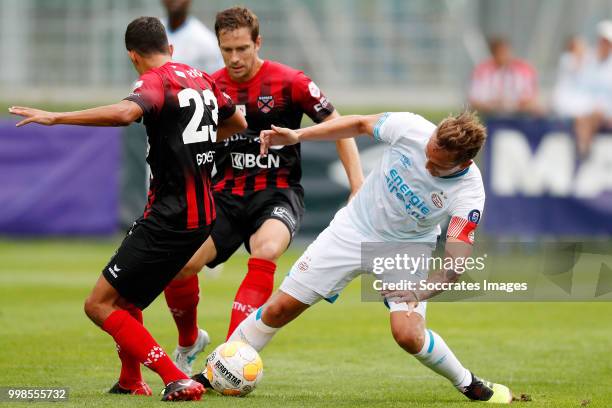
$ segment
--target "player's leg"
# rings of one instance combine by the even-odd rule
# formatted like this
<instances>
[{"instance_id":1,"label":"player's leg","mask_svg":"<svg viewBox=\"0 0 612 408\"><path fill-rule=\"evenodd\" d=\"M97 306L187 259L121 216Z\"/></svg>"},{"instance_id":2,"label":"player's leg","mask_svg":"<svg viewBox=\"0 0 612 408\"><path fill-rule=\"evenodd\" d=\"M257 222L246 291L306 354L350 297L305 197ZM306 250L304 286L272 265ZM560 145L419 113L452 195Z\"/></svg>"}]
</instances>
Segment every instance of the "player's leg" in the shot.
<instances>
[{"instance_id":1,"label":"player's leg","mask_svg":"<svg viewBox=\"0 0 612 408\"><path fill-rule=\"evenodd\" d=\"M276 262L288 247L291 241L291 233L286 224L279 220L274 218L270 218L263 222L262 226L249 238L249 243L251 251L251 256L257 258L272 262Z\"/></svg>"},{"instance_id":2,"label":"player's leg","mask_svg":"<svg viewBox=\"0 0 612 408\"><path fill-rule=\"evenodd\" d=\"M241 341L249 344L258 351L262 350L271 340L276 333L284 326L293 320L309 307L324 297L287 277L279 289L270 299L267 303L252 313L239 324L227 341ZM192 379L200 383L207 388L212 388L206 373L207 367L204 371L193 376Z\"/></svg>"},{"instance_id":3,"label":"player's leg","mask_svg":"<svg viewBox=\"0 0 612 408\"><path fill-rule=\"evenodd\" d=\"M121 369L118 382L109 390L109 393L118 394L147 395L152 395L152 390L143 380L139 361L120 347L120 345L116 344L118 355L121 361ZM118 303L119 307L129 312L132 317L143 325L143 315L141 310L127 301Z\"/></svg>"},{"instance_id":4,"label":"player's leg","mask_svg":"<svg viewBox=\"0 0 612 408\"><path fill-rule=\"evenodd\" d=\"M361 242L363 238L359 233L353 230L350 221L342 210L327 228L323 231L294 264L278 290L267 303L248 316L235 330L229 340L242 339L259 350L265 346L279 329L303 312L306 308L323 299L333 303L342 289L353 279L358 276L361 265Z\"/></svg>"},{"instance_id":5,"label":"player's leg","mask_svg":"<svg viewBox=\"0 0 612 408\"><path fill-rule=\"evenodd\" d=\"M269 301L247 317L236 329L229 338L228 341L244 341L259 351L264 348L278 331L281 328L293 320L310 306L323 298L312 290L308 301L310 303L305 303L280 289L271 297ZM309 289L303 288L307 292Z\"/></svg>"},{"instance_id":6,"label":"player's leg","mask_svg":"<svg viewBox=\"0 0 612 408\"><path fill-rule=\"evenodd\" d=\"M198 272L206 265L215 266L224 262L241 246L245 236L237 226L236 215L240 209L240 203L230 197L215 194L217 218L210 236L191 258L175 278L164 290L166 302L175 322L178 333L178 344L173 354L173 360L178 367L190 377L193 364L197 357L211 341L207 331L198 327L197 316L197 309L200 293L198 277Z\"/></svg>"},{"instance_id":7,"label":"player's leg","mask_svg":"<svg viewBox=\"0 0 612 408\"><path fill-rule=\"evenodd\" d=\"M248 197L247 214L248 219L252 221L253 231L246 245L251 255L247 264L247 272L236 294L227 335L228 338L241 321L245 319L248 315L265 303L272 293L277 260L285 252L298 228L303 212L303 203L301 192L293 189L285 190L266 190L254 193Z\"/></svg>"},{"instance_id":8,"label":"player's leg","mask_svg":"<svg viewBox=\"0 0 612 408\"><path fill-rule=\"evenodd\" d=\"M198 230L190 233L173 233L169 231L160 231L141 224L136 224L122 243L103 271L103 275L99 280L85 303L85 310L88 316L114 338L121 351L158 373L166 385L163 399L199 399L203 391L202 387L192 381L176 367L138 319L125 309L128 303L135 306L141 310L149 305L161 292L200 246L207 235L207 231Z\"/></svg>"},{"instance_id":9,"label":"player's leg","mask_svg":"<svg viewBox=\"0 0 612 408\"><path fill-rule=\"evenodd\" d=\"M407 315L407 305L390 302L390 322L392 335L399 346L412 355L424 365L440 375L448 379L456 388L470 399L498 403L509 403L512 399L512 395L507 387L481 380L464 367L443 339L435 332L425 327L425 317L426 303L420 303L416 310Z\"/></svg>"},{"instance_id":10,"label":"player's leg","mask_svg":"<svg viewBox=\"0 0 612 408\"><path fill-rule=\"evenodd\" d=\"M343 218L344 212L340 211L330 226L324 230L295 263L283 281L279 289L265 305L259 308L242 321L229 337L229 341L238 340L246 342L261 351L279 329L294 319L310 306L324 298L332 304L346 285L359 274L361 263L361 244L363 237L357 232L353 230L349 219ZM206 386L207 382L205 372L192 377Z\"/></svg>"},{"instance_id":11,"label":"player's leg","mask_svg":"<svg viewBox=\"0 0 612 408\"><path fill-rule=\"evenodd\" d=\"M445 377L456 387L466 387L471 381L471 376L468 370L464 368L441 337L434 332L425 328L425 320L421 314L417 312L413 312L407 315L405 311L391 309L390 317L391 329L393 337L399 346L409 353L413 355L423 364L437 373Z\"/></svg>"},{"instance_id":12,"label":"player's leg","mask_svg":"<svg viewBox=\"0 0 612 408\"><path fill-rule=\"evenodd\" d=\"M215 244L210 236L196 252L175 278L170 283L164 290L165 297L169 310L172 315L177 327L179 338L178 342L179 346L187 347L193 345L198 335L197 316L197 306L199 302L199 286L198 273L206 264L214 259L217 254Z\"/></svg>"},{"instance_id":13,"label":"player's leg","mask_svg":"<svg viewBox=\"0 0 612 408\"><path fill-rule=\"evenodd\" d=\"M109 393L118 394L148 395L153 395L150 387L143 381L140 366L140 361L125 350L117 342L116 346L121 363L121 370L119 379L109 391ZM116 291L110 291L103 296L98 298L90 296L87 299L84 306L85 312L98 326L102 326L105 319L116 309L122 309L126 311L136 320L142 324L143 322L142 312L140 309L126 301L123 301ZM104 289L99 287L98 291L94 290L92 294L104 293ZM105 282L97 282L96 287L100 286Z\"/></svg>"},{"instance_id":14,"label":"player's leg","mask_svg":"<svg viewBox=\"0 0 612 408\"><path fill-rule=\"evenodd\" d=\"M247 272L236 293L233 305L227 336L228 338L234 330L246 317L265 303L269 298L273 290L277 259L284 253L291 240L290 232L284 223L276 219L267 219L249 239L251 255L247 263Z\"/></svg>"},{"instance_id":15,"label":"player's leg","mask_svg":"<svg viewBox=\"0 0 612 408\"><path fill-rule=\"evenodd\" d=\"M164 290L165 299L169 310L172 315L178 331L178 344L173 354L173 360L178 367L190 377L193 363L197 355L211 342L207 331L198 327L197 316L197 307L199 303L200 290L199 286L198 273L204 265L216 257L216 248L210 236L196 252L175 278L168 285Z\"/></svg>"},{"instance_id":16,"label":"player's leg","mask_svg":"<svg viewBox=\"0 0 612 408\"><path fill-rule=\"evenodd\" d=\"M120 307L122 301L119 293L107 280L105 276L100 276L96 284L85 302L84 309L88 317L97 325L112 336L120 349L160 375L165 384L188 377L176 367L141 323L137 320L126 310Z\"/></svg>"}]
</instances>

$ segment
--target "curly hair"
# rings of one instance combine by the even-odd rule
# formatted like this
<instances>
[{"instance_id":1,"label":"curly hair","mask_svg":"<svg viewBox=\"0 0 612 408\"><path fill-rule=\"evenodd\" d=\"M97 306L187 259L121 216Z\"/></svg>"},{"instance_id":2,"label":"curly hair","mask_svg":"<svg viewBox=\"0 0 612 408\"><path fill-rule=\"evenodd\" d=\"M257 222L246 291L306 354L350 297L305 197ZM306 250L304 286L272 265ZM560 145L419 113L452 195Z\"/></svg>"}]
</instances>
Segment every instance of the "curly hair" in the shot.
<instances>
[{"instance_id":1,"label":"curly hair","mask_svg":"<svg viewBox=\"0 0 612 408\"><path fill-rule=\"evenodd\" d=\"M436 143L438 147L456 153L456 163L463 163L474 158L478 153L484 144L487 136L485 127L474 112L470 111L466 111L456 116L450 116L446 118L438 125L436 135Z\"/></svg>"},{"instance_id":2,"label":"curly hair","mask_svg":"<svg viewBox=\"0 0 612 408\"><path fill-rule=\"evenodd\" d=\"M241 28L249 28L251 35L251 39L255 42L259 34L259 23L258 18L250 9L243 7L237 6L219 12L216 16L215 27L215 33L218 40L221 31L227 30L232 31Z\"/></svg>"}]
</instances>

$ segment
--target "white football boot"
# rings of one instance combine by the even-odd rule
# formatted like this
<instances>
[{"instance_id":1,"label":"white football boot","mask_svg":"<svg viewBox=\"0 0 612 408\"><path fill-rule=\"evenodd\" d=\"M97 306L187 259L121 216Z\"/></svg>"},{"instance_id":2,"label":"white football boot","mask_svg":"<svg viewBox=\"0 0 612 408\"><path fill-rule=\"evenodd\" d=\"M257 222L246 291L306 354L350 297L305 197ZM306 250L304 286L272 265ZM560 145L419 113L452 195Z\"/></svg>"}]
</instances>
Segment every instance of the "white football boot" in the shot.
<instances>
[{"instance_id":1,"label":"white football boot","mask_svg":"<svg viewBox=\"0 0 612 408\"><path fill-rule=\"evenodd\" d=\"M198 354L203 351L210 342L210 338L207 332L203 329L199 329L198 336L195 343L190 347L177 346L173 354L173 360L178 368L191 378L193 364L196 359Z\"/></svg>"}]
</instances>

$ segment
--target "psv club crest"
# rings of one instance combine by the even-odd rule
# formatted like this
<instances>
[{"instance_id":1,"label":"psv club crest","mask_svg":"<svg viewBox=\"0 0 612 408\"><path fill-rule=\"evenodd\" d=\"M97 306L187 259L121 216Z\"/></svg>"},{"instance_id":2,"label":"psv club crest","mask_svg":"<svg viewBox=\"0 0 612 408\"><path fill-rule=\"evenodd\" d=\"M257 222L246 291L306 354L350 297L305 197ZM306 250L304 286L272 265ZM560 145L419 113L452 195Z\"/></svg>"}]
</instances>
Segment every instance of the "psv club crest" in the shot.
<instances>
[{"instance_id":1,"label":"psv club crest","mask_svg":"<svg viewBox=\"0 0 612 408\"><path fill-rule=\"evenodd\" d=\"M446 199L446 197L442 191L440 192L435 192L431 194L431 199L434 205L438 208L443 208L444 205L443 198Z\"/></svg>"},{"instance_id":2,"label":"psv club crest","mask_svg":"<svg viewBox=\"0 0 612 408\"><path fill-rule=\"evenodd\" d=\"M257 105L259 110L263 113L269 113L275 105L273 96L259 96L258 98Z\"/></svg>"}]
</instances>

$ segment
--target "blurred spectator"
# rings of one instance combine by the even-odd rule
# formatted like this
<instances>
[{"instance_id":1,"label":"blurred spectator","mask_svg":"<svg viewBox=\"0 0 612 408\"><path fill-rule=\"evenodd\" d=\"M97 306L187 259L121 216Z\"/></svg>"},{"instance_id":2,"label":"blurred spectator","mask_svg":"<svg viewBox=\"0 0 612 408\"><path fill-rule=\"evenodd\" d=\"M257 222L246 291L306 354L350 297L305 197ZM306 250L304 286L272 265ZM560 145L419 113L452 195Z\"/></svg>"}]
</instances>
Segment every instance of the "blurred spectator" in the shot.
<instances>
[{"instance_id":1,"label":"blurred spectator","mask_svg":"<svg viewBox=\"0 0 612 408\"><path fill-rule=\"evenodd\" d=\"M191 5L191 0L163 0L163 4L167 12L167 19L162 20L166 28L169 42L174 46L173 60L195 67L211 74L224 66L222 57L220 52L215 34L196 18L189 15L189 9Z\"/></svg>"},{"instance_id":2,"label":"blurred spectator","mask_svg":"<svg viewBox=\"0 0 612 408\"><path fill-rule=\"evenodd\" d=\"M588 78L588 71L593 62L593 56L589 51L584 39L575 35L567 41L566 48L559 61L557 81L553 90L552 103L554 112L562 117L575 118L589 113L591 105Z\"/></svg>"},{"instance_id":3,"label":"blurred spectator","mask_svg":"<svg viewBox=\"0 0 612 408\"><path fill-rule=\"evenodd\" d=\"M526 62L514 57L510 44L506 39L496 38L489 41L491 58L477 65L473 72L469 95L469 101L473 108L483 113L503 114L530 113L538 114L542 112L538 101L538 95L537 74L534 68Z\"/></svg>"},{"instance_id":4,"label":"blurred spectator","mask_svg":"<svg viewBox=\"0 0 612 408\"><path fill-rule=\"evenodd\" d=\"M589 101L585 104L587 112L577 117L576 122L577 150L581 158L585 158L589 154L593 138L596 133L604 124L609 126L612 125L612 21L601 21L597 26L598 38L597 51L594 59L586 68L585 74L586 78L589 96Z\"/></svg>"}]
</instances>

